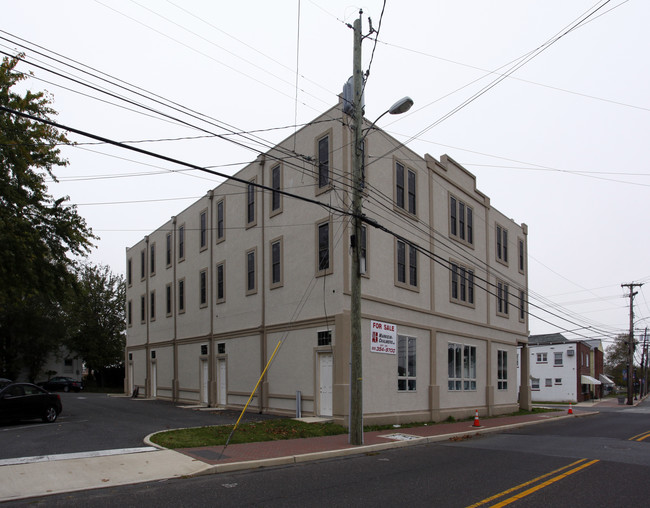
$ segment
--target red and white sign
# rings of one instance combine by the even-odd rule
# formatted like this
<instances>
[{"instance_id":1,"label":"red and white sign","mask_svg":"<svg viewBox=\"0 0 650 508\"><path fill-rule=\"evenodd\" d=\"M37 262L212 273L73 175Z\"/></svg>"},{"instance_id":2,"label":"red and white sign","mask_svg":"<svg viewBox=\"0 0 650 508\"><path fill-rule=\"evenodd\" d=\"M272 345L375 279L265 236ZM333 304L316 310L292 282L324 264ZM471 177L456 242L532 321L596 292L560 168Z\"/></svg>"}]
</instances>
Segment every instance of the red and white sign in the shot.
<instances>
[{"instance_id":1,"label":"red and white sign","mask_svg":"<svg viewBox=\"0 0 650 508\"><path fill-rule=\"evenodd\" d=\"M375 321L371 321L371 352L390 354L396 354L397 350L397 330L396 325L392 324Z\"/></svg>"}]
</instances>

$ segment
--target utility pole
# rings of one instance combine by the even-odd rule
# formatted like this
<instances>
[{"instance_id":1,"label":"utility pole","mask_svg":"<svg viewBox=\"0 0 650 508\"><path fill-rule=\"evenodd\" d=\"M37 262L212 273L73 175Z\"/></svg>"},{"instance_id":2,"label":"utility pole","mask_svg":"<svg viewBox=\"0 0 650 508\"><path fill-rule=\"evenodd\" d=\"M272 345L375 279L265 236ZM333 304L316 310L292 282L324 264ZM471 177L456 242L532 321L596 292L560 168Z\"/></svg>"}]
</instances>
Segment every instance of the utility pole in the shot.
<instances>
[{"instance_id":1,"label":"utility pole","mask_svg":"<svg viewBox=\"0 0 650 508\"><path fill-rule=\"evenodd\" d=\"M354 239L352 247L351 308L351 344L349 441L353 445L363 445L363 395L362 372L361 317L361 279L360 264L362 223L361 218L362 203L361 199L362 153L361 146L362 140L363 106L362 101L363 85L361 49L362 42L361 25L362 10L358 19L354 21L353 76L354 104L353 118L354 126L354 145L353 188L352 204Z\"/></svg>"},{"instance_id":2,"label":"utility pole","mask_svg":"<svg viewBox=\"0 0 650 508\"><path fill-rule=\"evenodd\" d=\"M633 405L633 382L634 346L634 332L633 323L634 317L633 302L634 296L639 293L634 291L634 287L641 287L643 283L630 283L628 284L621 284L621 287L629 288L629 294L628 296L630 300L629 321L628 355L628 363L627 376L628 380L627 387L627 405Z\"/></svg>"}]
</instances>

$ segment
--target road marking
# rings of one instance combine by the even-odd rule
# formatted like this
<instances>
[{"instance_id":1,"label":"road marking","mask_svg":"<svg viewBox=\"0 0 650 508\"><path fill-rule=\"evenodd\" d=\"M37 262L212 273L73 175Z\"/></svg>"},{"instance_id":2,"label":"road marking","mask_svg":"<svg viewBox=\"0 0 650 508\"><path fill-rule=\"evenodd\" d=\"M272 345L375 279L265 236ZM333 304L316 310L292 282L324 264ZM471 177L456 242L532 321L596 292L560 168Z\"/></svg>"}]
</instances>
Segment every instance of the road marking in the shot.
<instances>
[{"instance_id":1,"label":"road marking","mask_svg":"<svg viewBox=\"0 0 650 508\"><path fill-rule=\"evenodd\" d=\"M151 447L140 447L136 448L131 448L82 452L62 454L24 457L5 459L0 460L0 466L23 464L74 459L107 456L157 451L159 448Z\"/></svg>"},{"instance_id":2,"label":"road marking","mask_svg":"<svg viewBox=\"0 0 650 508\"><path fill-rule=\"evenodd\" d=\"M646 431L646 432L639 434L628 439L630 440L639 441L639 442L644 440L650 437L650 431Z\"/></svg>"},{"instance_id":3,"label":"road marking","mask_svg":"<svg viewBox=\"0 0 650 508\"><path fill-rule=\"evenodd\" d=\"M543 479L557 474L557 476L546 481L521 493L504 500L501 502L492 506L491 508L496 508L505 506L555 482L596 463L599 460L593 460L589 462L584 462L588 459L582 459L528 481L490 497L466 508L473 508L484 505L499 498L521 489L534 483L538 482ZM578 466L572 469L561 474L561 472L574 466Z\"/></svg>"}]
</instances>

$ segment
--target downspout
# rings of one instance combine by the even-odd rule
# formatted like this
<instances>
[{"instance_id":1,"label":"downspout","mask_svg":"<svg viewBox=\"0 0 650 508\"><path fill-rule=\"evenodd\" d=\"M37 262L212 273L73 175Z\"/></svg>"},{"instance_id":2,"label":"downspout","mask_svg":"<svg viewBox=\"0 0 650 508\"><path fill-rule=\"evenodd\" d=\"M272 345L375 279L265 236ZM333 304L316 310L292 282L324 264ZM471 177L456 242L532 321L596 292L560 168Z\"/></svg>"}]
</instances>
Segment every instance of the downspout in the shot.
<instances>
[{"instance_id":1,"label":"downspout","mask_svg":"<svg viewBox=\"0 0 650 508\"><path fill-rule=\"evenodd\" d=\"M214 266L213 262L214 254L213 219L214 207L214 190L208 191L209 207L209 215L206 226L208 228L209 256L209 263L207 275L209 277L208 284L209 291L208 296L208 305L210 316L210 338L208 348L208 377L209 381L208 390L208 406L212 407L216 406L216 380L214 332L215 319L214 306Z\"/></svg>"},{"instance_id":2,"label":"downspout","mask_svg":"<svg viewBox=\"0 0 650 508\"><path fill-rule=\"evenodd\" d=\"M266 260L265 251L266 253L265 232L265 192L261 191L260 207L261 211L260 215L261 233L260 260L260 275L261 281L260 285L261 295L261 356L260 358L261 362L260 367L262 373L266 367L268 353L267 342L267 336L265 315L266 313L266 278L265 274ZM263 413L268 406L269 386L267 373L265 373L260 389L259 406L259 412ZM265 166L266 158L265 154L261 154L260 161L261 185L265 186Z\"/></svg>"},{"instance_id":3,"label":"downspout","mask_svg":"<svg viewBox=\"0 0 650 508\"><path fill-rule=\"evenodd\" d=\"M171 247L172 266L173 274L171 298L173 321L173 373L172 398L176 403L179 399L178 363L177 325L177 302L176 298L177 292L177 262L176 249L177 239L176 232L177 220L176 216L172 216Z\"/></svg>"}]
</instances>

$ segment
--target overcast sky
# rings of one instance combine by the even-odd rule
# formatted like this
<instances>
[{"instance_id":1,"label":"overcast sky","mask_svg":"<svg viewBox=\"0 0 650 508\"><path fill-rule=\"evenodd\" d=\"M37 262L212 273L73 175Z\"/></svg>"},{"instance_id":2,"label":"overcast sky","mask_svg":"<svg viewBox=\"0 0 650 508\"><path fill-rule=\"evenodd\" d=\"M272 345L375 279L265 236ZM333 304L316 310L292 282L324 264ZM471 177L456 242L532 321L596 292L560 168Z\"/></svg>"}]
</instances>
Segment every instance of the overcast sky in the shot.
<instances>
[{"instance_id":1,"label":"overcast sky","mask_svg":"<svg viewBox=\"0 0 650 508\"><path fill-rule=\"evenodd\" d=\"M648 218L650 183L647 148L650 123L650 69L648 64L650 1L544 0L473 0L387 1L382 18L382 0L366 0L360 5L338 0L246 1L137 0L30 1L2 3L0 51L11 54L25 50L27 60L18 69L35 73L25 86L51 92L62 124L120 141L148 141L135 146L232 174L265 149L239 137L249 148L215 138L196 138L206 133L99 92L100 87L214 132L223 131L51 60L72 59L110 77L205 116L239 131L253 131L271 145L293 133L292 125L306 123L336 103L343 84L352 73L352 30L347 26L364 10L364 34L368 31L368 15L379 35L372 62L373 40L367 39L363 44L364 68L371 67L365 95L366 117L373 120L404 94L413 97L416 106L405 116L384 118L377 124L421 154L449 155L477 176L477 187L491 198L492 205L517 222L528 224L531 334L560 332L569 338L611 338L629 329L629 301L622 283L650 282ZM219 179L117 148L70 134L80 145L62 149L71 164L55 171L61 182L49 186L53 196L68 196L100 239L90 258L124 274L125 250L219 183ZM641 336L650 318L650 285L641 287L635 301L635 322ZM601 6L584 24L556 38ZM96 90L66 78L93 82Z\"/></svg>"}]
</instances>

